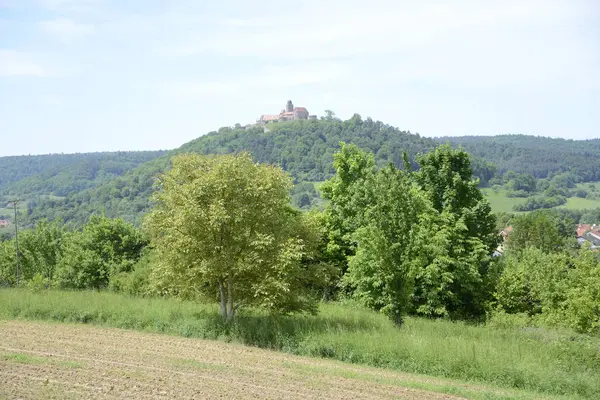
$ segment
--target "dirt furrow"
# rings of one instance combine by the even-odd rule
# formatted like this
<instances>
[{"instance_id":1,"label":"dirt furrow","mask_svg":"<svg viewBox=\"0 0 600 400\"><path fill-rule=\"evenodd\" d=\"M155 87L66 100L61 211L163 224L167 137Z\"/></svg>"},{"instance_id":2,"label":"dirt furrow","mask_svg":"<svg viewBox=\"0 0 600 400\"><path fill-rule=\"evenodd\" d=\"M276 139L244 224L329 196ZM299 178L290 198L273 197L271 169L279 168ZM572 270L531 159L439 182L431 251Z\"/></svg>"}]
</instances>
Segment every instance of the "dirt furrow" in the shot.
<instances>
[{"instance_id":1,"label":"dirt furrow","mask_svg":"<svg viewBox=\"0 0 600 400\"><path fill-rule=\"evenodd\" d=\"M123 398L232 398L249 399L253 398L286 399L302 398L359 399L392 398L421 399L450 399L455 397L428 391L408 388L389 383L403 379L407 375L322 360L316 360L232 344L78 325L56 325L16 321L0 322L0 394L9 398L53 398L84 397L98 399Z\"/></svg>"}]
</instances>

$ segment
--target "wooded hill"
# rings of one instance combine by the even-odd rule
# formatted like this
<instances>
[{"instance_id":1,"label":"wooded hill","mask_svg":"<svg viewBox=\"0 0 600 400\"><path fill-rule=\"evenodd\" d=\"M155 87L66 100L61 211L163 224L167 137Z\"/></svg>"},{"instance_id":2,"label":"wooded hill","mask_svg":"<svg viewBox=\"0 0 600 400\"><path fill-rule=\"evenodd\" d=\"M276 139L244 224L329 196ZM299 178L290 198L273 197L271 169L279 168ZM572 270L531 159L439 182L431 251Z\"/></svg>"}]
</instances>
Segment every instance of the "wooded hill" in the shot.
<instances>
[{"instance_id":1,"label":"wooded hill","mask_svg":"<svg viewBox=\"0 0 600 400\"><path fill-rule=\"evenodd\" d=\"M495 164L498 168L498 172L502 174L510 170L520 173L528 173L537 178L547 178L559 173L568 171L572 172L584 182L600 180L600 139L582 140L571 140L521 135L501 135L497 136L472 136L437 138L439 142L449 142L455 146L460 145L468 152Z\"/></svg>"},{"instance_id":2,"label":"wooded hill","mask_svg":"<svg viewBox=\"0 0 600 400\"><path fill-rule=\"evenodd\" d=\"M180 153L223 154L248 150L257 161L281 165L294 179L296 186L292 193L294 204L307 209L315 205L318 197L313 183L325 180L333 175L332 157L341 142L353 143L374 153L376 165L382 166L390 162L398 166L403 166L402 153L406 151L413 168L417 166L414 160L417 154L426 152L447 141L455 145L461 145L473 155L472 165L474 175L480 178L484 186L498 172L513 170L518 173L530 172L540 179L558 171L576 170L585 180L600 179L600 166L597 162L600 151L600 140L577 141L517 135L490 137L425 138L369 118L365 119L356 114L351 119L344 121L331 116L320 120L294 121L270 125L265 129L258 126L247 129L226 127L209 133L168 152L132 152L10 157L0 158L0 201L16 196L26 199L28 203L26 220L30 223L43 218L59 219L79 225L87 221L92 213L103 213L109 217L120 217L138 224L150 205L150 197L157 174L168 169L170 157Z\"/></svg>"}]
</instances>

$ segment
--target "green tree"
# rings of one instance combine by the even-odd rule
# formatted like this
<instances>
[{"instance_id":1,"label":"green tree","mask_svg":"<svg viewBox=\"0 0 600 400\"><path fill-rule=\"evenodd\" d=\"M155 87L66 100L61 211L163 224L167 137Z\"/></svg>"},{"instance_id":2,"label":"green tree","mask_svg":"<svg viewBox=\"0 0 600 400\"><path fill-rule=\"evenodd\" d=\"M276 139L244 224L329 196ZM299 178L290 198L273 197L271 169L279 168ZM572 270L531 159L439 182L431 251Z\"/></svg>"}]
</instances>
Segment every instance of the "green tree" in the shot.
<instances>
[{"instance_id":1,"label":"green tree","mask_svg":"<svg viewBox=\"0 0 600 400\"><path fill-rule=\"evenodd\" d=\"M58 221L50 223L44 220L36 224L35 229L24 230L19 236L19 246L21 255L20 262L23 280L30 280L36 273L40 275L49 282L54 279L55 270L61 258L63 251L63 245L62 241L66 231L62 223Z\"/></svg>"},{"instance_id":2,"label":"green tree","mask_svg":"<svg viewBox=\"0 0 600 400\"><path fill-rule=\"evenodd\" d=\"M518 252L530 247L539 249L547 253L558 252L566 248L575 246L575 222L569 218L561 218L558 214L554 214L550 212L536 211L513 218L512 222L513 230L508 238L507 247L513 251Z\"/></svg>"},{"instance_id":3,"label":"green tree","mask_svg":"<svg viewBox=\"0 0 600 400\"><path fill-rule=\"evenodd\" d=\"M352 288L352 295L366 306L385 313L397 324L401 324L403 316L409 307L415 271L419 266L414 263L421 260L414 255L417 245L414 241L420 236L414 233L419 227L419 220L426 207L426 202L420 190L411 180L409 173L397 169L392 164L374 174L370 174L361 184L361 190L354 193L360 200L352 204L364 204L367 198L368 202L358 217L359 228L351 235L357 245L356 254L350 257L349 267L343 282Z\"/></svg>"},{"instance_id":4,"label":"green tree","mask_svg":"<svg viewBox=\"0 0 600 400\"><path fill-rule=\"evenodd\" d=\"M417 312L429 316L450 316L456 318L481 317L492 298L493 288L497 275L494 271L491 256L499 242L499 236L496 231L496 222L489 205L478 188L478 181L472 178L469 155L462 150L453 149L447 145L442 145L434 151L419 157L420 170L414 173L415 179L431 203L433 211L427 215L424 224L426 237L422 238L423 247L420 255L424 260L425 267L417 271L414 298L414 307Z\"/></svg>"},{"instance_id":5,"label":"green tree","mask_svg":"<svg viewBox=\"0 0 600 400\"><path fill-rule=\"evenodd\" d=\"M148 243L140 231L130 224L120 219L110 219L105 217L93 216L88 223L79 231L73 232L66 236L63 253L56 272L59 285L66 288L82 289L87 288L100 289L108 287L111 277L124 272L130 272L133 266L140 258L143 250Z\"/></svg>"},{"instance_id":6,"label":"green tree","mask_svg":"<svg viewBox=\"0 0 600 400\"><path fill-rule=\"evenodd\" d=\"M147 217L146 224L151 233L158 260L152 276L157 286L165 292L181 296L193 297L201 295L219 299L222 317L231 322L240 306L254 305L280 312L307 310L314 311L317 303L309 296L305 296L306 282L317 275L310 267L318 268L318 264L302 264L303 257L310 253L316 242L310 227L300 212L293 210L290 203L291 180L280 168L264 164L255 164L248 153L238 155L202 156L192 154L176 156L172 160L172 169L159 179L159 189L154 196L156 207Z\"/></svg>"},{"instance_id":7,"label":"green tree","mask_svg":"<svg viewBox=\"0 0 600 400\"><path fill-rule=\"evenodd\" d=\"M346 144L342 142L340 150L334 154L334 166L336 174L321 186L322 197L330 201L325 211L329 239L327 249L330 260L336 260L343 274L346 270L348 257L354 255L356 242L352 236L359 227L363 220L362 216L366 206L372 202L365 190L367 182L375 172L374 158L372 154L364 151L354 144Z\"/></svg>"}]
</instances>

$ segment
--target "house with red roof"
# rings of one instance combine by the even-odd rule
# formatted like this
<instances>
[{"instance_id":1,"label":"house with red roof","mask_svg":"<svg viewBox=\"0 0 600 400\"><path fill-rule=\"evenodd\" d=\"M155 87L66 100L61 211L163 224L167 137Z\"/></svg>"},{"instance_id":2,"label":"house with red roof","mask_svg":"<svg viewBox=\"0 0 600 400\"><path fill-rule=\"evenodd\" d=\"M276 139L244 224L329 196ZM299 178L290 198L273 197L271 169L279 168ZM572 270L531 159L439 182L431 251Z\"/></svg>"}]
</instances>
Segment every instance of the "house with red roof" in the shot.
<instances>
[{"instance_id":1,"label":"house with red roof","mask_svg":"<svg viewBox=\"0 0 600 400\"><path fill-rule=\"evenodd\" d=\"M592 230L592 225L590 224L580 224L578 225L577 226L577 237L579 238L584 236L584 234Z\"/></svg>"},{"instance_id":2,"label":"house with red roof","mask_svg":"<svg viewBox=\"0 0 600 400\"><path fill-rule=\"evenodd\" d=\"M8 227L9 225L9 221L7 220L0 220L0 228Z\"/></svg>"}]
</instances>

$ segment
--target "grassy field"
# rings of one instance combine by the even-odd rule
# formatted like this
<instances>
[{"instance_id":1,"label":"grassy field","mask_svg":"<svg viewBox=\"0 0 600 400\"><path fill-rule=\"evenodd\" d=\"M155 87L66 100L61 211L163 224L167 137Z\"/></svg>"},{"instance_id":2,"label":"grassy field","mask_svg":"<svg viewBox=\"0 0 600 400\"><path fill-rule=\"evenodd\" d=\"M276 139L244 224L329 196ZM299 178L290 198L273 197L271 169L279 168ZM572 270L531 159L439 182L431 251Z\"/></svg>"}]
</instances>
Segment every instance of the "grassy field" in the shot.
<instances>
[{"instance_id":1,"label":"grassy field","mask_svg":"<svg viewBox=\"0 0 600 400\"><path fill-rule=\"evenodd\" d=\"M524 198L511 198L506 196L506 190L501 190L496 193L490 188L483 188L482 191L485 195L491 206L493 212L513 212L513 205L523 204L527 200Z\"/></svg>"},{"instance_id":2,"label":"grassy field","mask_svg":"<svg viewBox=\"0 0 600 400\"><path fill-rule=\"evenodd\" d=\"M22 289L1 289L0 294L0 319L22 319L76 322L207 339L216 339L300 355L320 357L448 379L454 379L506 389L524 391L517 397L528 398L526 393L569 398L600 398L600 339L571 333L532 328L507 328L409 318L402 328L395 327L383 316L350 304L324 304L317 316L274 317L257 312L247 312L239 315L235 324L229 326L222 323L215 306L167 299L149 299L135 298L109 293L52 291L35 293Z\"/></svg>"},{"instance_id":3,"label":"grassy field","mask_svg":"<svg viewBox=\"0 0 600 400\"><path fill-rule=\"evenodd\" d=\"M594 200L572 197L567 199L567 203L557 208L578 209L592 209L600 207L600 200Z\"/></svg>"},{"instance_id":4,"label":"grassy field","mask_svg":"<svg viewBox=\"0 0 600 400\"><path fill-rule=\"evenodd\" d=\"M525 203L526 199L524 198L511 198L506 196L506 190L501 190L496 193L490 188L481 188L482 191L490 203L493 212L514 212L512 206ZM592 200L575 197L567 198L567 203L556 208L579 209L592 209L600 207L600 200ZM577 185L587 190L588 182L584 184ZM600 182L598 182L596 187L600 188Z\"/></svg>"},{"instance_id":5,"label":"grassy field","mask_svg":"<svg viewBox=\"0 0 600 400\"><path fill-rule=\"evenodd\" d=\"M589 191L590 189L590 185L591 185L595 186L596 190L600 190L600 181L591 181L593 182L580 183L576 184L577 188L584 189Z\"/></svg>"}]
</instances>

